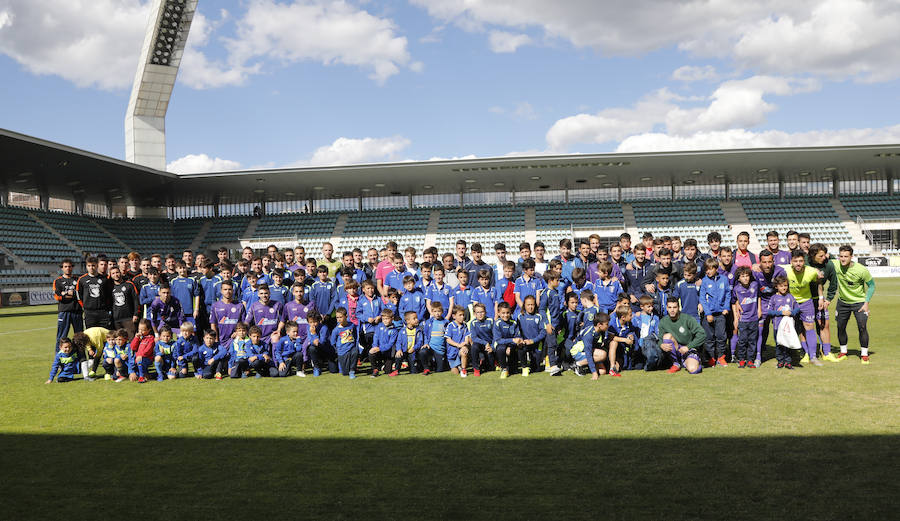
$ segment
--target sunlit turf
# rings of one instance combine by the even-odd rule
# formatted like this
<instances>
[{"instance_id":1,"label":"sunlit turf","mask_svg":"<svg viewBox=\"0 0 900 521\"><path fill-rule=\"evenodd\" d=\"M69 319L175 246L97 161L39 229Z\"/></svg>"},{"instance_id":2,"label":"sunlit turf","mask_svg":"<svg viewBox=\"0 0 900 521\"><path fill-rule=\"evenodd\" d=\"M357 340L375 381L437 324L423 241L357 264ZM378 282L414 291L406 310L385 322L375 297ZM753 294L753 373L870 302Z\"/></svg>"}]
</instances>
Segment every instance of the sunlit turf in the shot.
<instances>
[{"instance_id":1,"label":"sunlit turf","mask_svg":"<svg viewBox=\"0 0 900 521\"><path fill-rule=\"evenodd\" d=\"M872 364L860 365L854 323L850 327L850 361L788 371L776 370L772 360L756 370L729 368L704 371L702 375L626 372L622 378L552 377L541 373L500 381L496 372L463 380L450 374L348 379L338 376L210 381L180 380L142 385L102 381L45 385L53 351L55 316L54 307L0 309L0 433L4 487L0 504L9 519L97 516L100 493L121 493L137 501L116 501L109 505L118 514L174 518L220 517L395 518L575 517L634 518L871 518L892 513L900 444L900 395L896 316L900 310L900 280L880 279L870 321Z\"/></svg>"}]
</instances>

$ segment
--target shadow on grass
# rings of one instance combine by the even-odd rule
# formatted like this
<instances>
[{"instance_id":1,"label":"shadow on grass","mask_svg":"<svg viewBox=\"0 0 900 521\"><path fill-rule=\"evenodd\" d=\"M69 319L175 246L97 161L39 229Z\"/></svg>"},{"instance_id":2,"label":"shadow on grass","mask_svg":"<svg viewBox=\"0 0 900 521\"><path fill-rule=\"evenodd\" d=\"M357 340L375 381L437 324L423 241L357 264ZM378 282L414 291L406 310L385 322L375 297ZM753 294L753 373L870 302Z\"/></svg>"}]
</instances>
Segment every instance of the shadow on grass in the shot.
<instances>
[{"instance_id":1,"label":"shadow on grass","mask_svg":"<svg viewBox=\"0 0 900 521\"><path fill-rule=\"evenodd\" d=\"M659 439L523 439L501 440L209 438L31 435L0 434L4 486L0 505L5 519L105 517L187 519L211 518L226 519L282 518L333 519L611 518L616 519L889 519L895 512L900 436Z\"/></svg>"},{"instance_id":2,"label":"shadow on grass","mask_svg":"<svg viewBox=\"0 0 900 521\"><path fill-rule=\"evenodd\" d=\"M58 314L57 310L34 311L8 312L10 313L0 313L0 319L5 318L22 317L50 315L57 316Z\"/></svg>"}]
</instances>

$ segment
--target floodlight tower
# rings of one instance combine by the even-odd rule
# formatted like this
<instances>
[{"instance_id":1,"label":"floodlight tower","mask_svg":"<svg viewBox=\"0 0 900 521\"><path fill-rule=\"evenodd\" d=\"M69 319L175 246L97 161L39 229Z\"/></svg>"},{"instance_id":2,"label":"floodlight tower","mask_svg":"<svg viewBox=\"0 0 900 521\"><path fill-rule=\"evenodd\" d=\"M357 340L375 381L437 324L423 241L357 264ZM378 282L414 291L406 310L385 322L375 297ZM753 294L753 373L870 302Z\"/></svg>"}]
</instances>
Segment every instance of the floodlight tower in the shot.
<instances>
[{"instance_id":1,"label":"floodlight tower","mask_svg":"<svg viewBox=\"0 0 900 521\"><path fill-rule=\"evenodd\" d=\"M166 167L165 136L165 117L198 0L152 0L150 16L125 120L126 160L138 164L165 171Z\"/></svg>"}]
</instances>

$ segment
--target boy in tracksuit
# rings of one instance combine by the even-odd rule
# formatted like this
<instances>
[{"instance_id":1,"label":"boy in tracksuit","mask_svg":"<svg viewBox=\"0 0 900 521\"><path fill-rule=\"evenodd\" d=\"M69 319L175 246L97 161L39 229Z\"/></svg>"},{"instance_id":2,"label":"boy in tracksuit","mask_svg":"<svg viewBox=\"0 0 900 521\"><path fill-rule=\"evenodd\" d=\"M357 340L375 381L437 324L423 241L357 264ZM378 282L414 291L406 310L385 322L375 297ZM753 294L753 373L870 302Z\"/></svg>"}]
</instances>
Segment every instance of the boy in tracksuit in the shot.
<instances>
[{"instance_id":1,"label":"boy in tracksuit","mask_svg":"<svg viewBox=\"0 0 900 521\"><path fill-rule=\"evenodd\" d=\"M255 373L255 378L268 377L274 377L279 374L269 350L270 345L264 340L263 329L255 325L250 327L249 332L250 342L248 346L249 352L248 363Z\"/></svg>"},{"instance_id":2,"label":"boy in tracksuit","mask_svg":"<svg viewBox=\"0 0 900 521\"><path fill-rule=\"evenodd\" d=\"M473 306L473 312L474 318L469 322L468 326L472 344L470 357L474 375L480 377L483 366L487 370L494 368L493 357L493 320L487 317L487 306L481 303L475 303Z\"/></svg>"},{"instance_id":3,"label":"boy in tracksuit","mask_svg":"<svg viewBox=\"0 0 900 521\"><path fill-rule=\"evenodd\" d=\"M188 376L188 364L196 355L199 351L200 347L195 334L194 327L190 322L186 322L181 325L179 338L176 339L173 354L177 371L176 377L183 378ZM198 372L197 366L193 371Z\"/></svg>"},{"instance_id":4,"label":"boy in tracksuit","mask_svg":"<svg viewBox=\"0 0 900 521\"><path fill-rule=\"evenodd\" d=\"M427 365L422 374L430 374L432 365L435 372L442 372L447 371L446 346L445 335L447 322L443 317L445 316L443 305L439 302L432 302L431 307L431 317L423 325L423 329L425 336L426 345L424 346Z\"/></svg>"},{"instance_id":5,"label":"boy in tracksuit","mask_svg":"<svg viewBox=\"0 0 900 521\"><path fill-rule=\"evenodd\" d=\"M159 331L159 336L155 344L154 353L154 364L157 375L157 381L163 381L167 375L169 379L176 379L176 374L174 352L175 344L172 338L173 334L171 329L164 325Z\"/></svg>"},{"instance_id":6,"label":"boy in tracksuit","mask_svg":"<svg viewBox=\"0 0 900 521\"><path fill-rule=\"evenodd\" d=\"M363 281L362 286L363 295L358 301L356 307L356 316L359 326L359 343L363 353L367 355L372 346L376 329L381 320L381 313L384 309L383 300L375 295L375 285L370 281Z\"/></svg>"},{"instance_id":7,"label":"boy in tracksuit","mask_svg":"<svg viewBox=\"0 0 900 521\"><path fill-rule=\"evenodd\" d=\"M277 372L276 376L283 377L289 376L292 366L296 367L296 374L300 377L306 377L303 369L304 357L304 351L303 346L306 341L306 337L301 338L299 334L299 325L293 321L289 321L285 323L285 335L280 338L273 346L273 357Z\"/></svg>"},{"instance_id":8,"label":"boy in tracksuit","mask_svg":"<svg viewBox=\"0 0 900 521\"><path fill-rule=\"evenodd\" d=\"M769 299L768 306L765 311L768 316L774 319L774 328L776 332L776 352L777 368L793 369L791 356L787 349L777 337L777 330L782 320L787 319L794 321L794 318L800 314L801 309L794 296L789 291L789 284L787 278L779 276L774 279L773 283L777 293Z\"/></svg>"},{"instance_id":9,"label":"boy in tracksuit","mask_svg":"<svg viewBox=\"0 0 900 521\"><path fill-rule=\"evenodd\" d=\"M483 304L487 318L494 319L495 306L496 302L495 297L495 292L491 286L492 280L492 273L487 270L480 270L478 274L478 286L472 290L471 301L473 308L473 313L475 304Z\"/></svg>"},{"instance_id":10,"label":"boy in tracksuit","mask_svg":"<svg viewBox=\"0 0 900 521\"><path fill-rule=\"evenodd\" d=\"M604 313L597 313L590 322L585 324L576 336L578 340L570 349L570 353L575 362L575 374L579 376L586 374L583 370L588 369L592 380L597 380L600 374L605 374L605 370L601 364L607 360L609 316Z\"/></svg>"},{"instance_id":11,"label":"boy in tracksuit","mask_svg":"<svg viewBox=\"0 0 900 521\"><path fill-rule=\"evenodd\" d=\"M424 293L416 287L416 282L414 276L408 275L403 279L404 292L401 296L398 307L398 311L401 317L405 317L407 312L412 311L416 313L419 320L424 320L427 314L426 309L426 299Z\"/></svg>"},{"instance_id":12,"label":"boy in tracksuit","mask_svg":"<svg viewBox=\"0 0 900 521\"><path fill-rule=\"evenodd\" d=\"M497 312L498 316L494 323L493 336L494 352L501 369L500 379L507 379L509 374L508 364L509 358L515 356L519 346L522 341L518 323L511 319L512 311L511 306L505 301L498 304Z\"/></svg>"},{"instance_id":13,"label":"boy in tracksuit","mask_svg":"<svg viewBox=\"0 0 900 521\"><path fill-rule=\"evenodd\" d=\"M543 353L542 344L547 335L546 327L547 323L545 317L537 312L536 298L531 295L524 298L522 312L517 319L522 342L518 347L519 361L523 377L529 376L531 370L536 370L543 359Z\"/></svg>"},{"instance_id":14,"label":"boy in tracksuit","mask_svg":"<svg viewBox=\"0 0 900 521\"><path fill-rule=\"evenodd\" d=\"M426 368L426 361L421 357L424 353L423 347L425 340L423 332L419 325L418 315L413 311L407 311L404 317L405 322L404 327L399 330L397 335L394 354L394 368L389 376L397 376L404 360L407 361L410 374L415 374L419 372L417 366Z\"/></svg>"},{"instance_id":15,"label":"boy in tracksuit","mask_svg":"<svg viewBox=\"0 0 900 521\"><path fill-rule=\"evenodd\" d=\"M725 318L728 313L730 302L731 289L726 275L719 273L719 263L714 259L710 258L704 262L705 274L700 293L700 302L705 319L701 321L706 334L706 348L707 364L710 368L716 365L727 366L725 355L727 343L726 323Z\"/></svg>"},{"instance_id":16,"label":"boy in tracksuit","mask_svg":"<svg viewBox=\"0 0 900 521\"><path fill-rule=\"evenodd\" d=\"M291 300L291 293L288 287L284 285L285 278L283 270L277 269L276 267L272 274L273 283L269 285L270 293L270 300L274 302L280 302L282 306Z\"/></svg>"},{"instance_id":17,"label":"boy in tracksuit","mask_svg":"<svg viewBox=\"0 0 900 521\"><path fill-rule=\"evenodd\" d=\"M637 350L644 365L644 370L649 371L658 369L665 364L666 359L659 345L659 318L653 314L653 302L651 297L644 295L639 300L641 311L633 316L631 323L637 337Z\"/></svg>"},{"instance_id":18,"label":"boy in tracksuit","mask_svg":"<svg viewBox=\"0 0 900 521\"><path fill-rule=\"evenodd\" d=\"M670 274L664 271L658 271L655 275L655 280L652 285L651 291L645 294L653 298L654 310L656 316L661 317L665 315L666 311L666 305L668 301L674 298L673 292L673 288L670 282L671 278Z\"/></svg>"},{"instance_id":19,"label":"boy in tracksuit","mask_svg":"<svg viewBox=\"0 0 900 521\"><path fill-rule=\"evenodd\" d=\"M350 379L356 379L355 371L358 359L357 328L348 319L348 313L346 309L342 308L338 308L335 313L337 323L330 336L330 343L335 349L337 354L339 367L341 375L349 376Z\"/></svg>"},{"instance_id":20,"label":"boy in tracksuit","mask_svg":"<svg viewBox=\"0 0 900 521\"><path fill-rule=\"evenodd\" d=\"M126 379L124 375L126 371L122 368L127 364L129 347L127 347L128 335L126 330L122 329L117 331L110 331L107 336L107 341L104 347L102 357L102 365L106 374L105 379L118 381Z\"/></svg>"},{"instance_id":21,"label":"boy in tracksuit","mask_svg":"<svg viewBox=\"0 0 900 521\"><path fill-rule=\"evenodd\" d=\"M547 334L544 342L545 352L549 366L548 370L552 376L560 375L562 371L560 364L558 337L563 320L562 305L559 292L560 275L548 269L543 276L548 289L542 293L539 306L539 313L546 319L546 330Z\"/></svg>"},{"instance_id":22,"label":"boy in tracksuit","mask_svg":"<svg viewBox=\"0 0 900 521\"><path fill-rule=\"evenodd\" d=\"M134 370L137 374L138 378L138 383L146 383L149 372L149 367L154 358L155 343L155 339L150 321L146 319L141 319L138 324L137 333L131 342L131 350L133 353L133 360Z\"/></svg>"},{"instance_id":23,"label":"boy in tracksuit","mask_svg":"<svg viewBox=\"0 0 900 521\"><path fill-rule=\"evenodd\" d=\"M459 284L457 287L451 289L451 294L453 298L453 305L462 307L464 309L465 321L468 321L471 316L470 307L473 289L468 284L469 273L463 269L457 270L457 277Z\"/></svg>"},{"instance_id":24,"label":"boy in tracksuit","mask_svg":"<svg viewBox=\"0 0 900 521\"><path fill-rule=\"evenodd\" d=\"M79 360L73 344L71 340L67 338L61 339L51 367L48 380L44 383L52 383L55 377L59 383L71 382L79 371Z\"/></svg>"},{"instance_id":25,"label":"boy in tracksuit","mask_svg":"<svg viewBox=\"0 0 900 521\"><path fill-rule=\"evenodd\" d=\"M313 377L320 376L322 368L326 368L331 373L338 373L339 371L336 360L336 354L333 347L330 342L330 331L323 319L316 311L311 311L307 316L307 320L309 329L307 338L306 349L307 356L313 365Z\"/></svg>"},{"instance_id":26,"label":"boy in tracksuit","mask_svg":"<svg viewBox=\"0 0 900 521\"><path fill-rule=\"evenodd\" d=\"M610 338L608 355L609 365L609 376L620 377L623 369L631 369L631 364L634 354L634 347L636 343L636 335L631 324L633 317L633 313L630 306L624 306L616 309L615 313L610 319L609 329L611 338ZM618 349L622 346L621 350Z\"/></svg>"},{"instance_id":27,"label":"boy in tracksuit","mask_svg":"<svg viewBox=\"0 0 900 521\"><path fill-rule=\"evenodd\" d=\"M196 327L196 318L200 312L200 288L196 280L188 276L188 268L183 261L176 261L176 271L178 276L169 281L173 298L178 301L184 314L184 320L192 322ZM176 327L180 327L179 323Z\"/></svg>"},{"instance_id":28,"label":"boy in tracksuit","mask_svg":"<svg viewBox=\"0 0 900 521\"><path fill-rule=\"evenodd\" d=\"M683 278L676 283L674 290L671 296L678 299L682 309L682 313L692 317L700 323L702 322L699 312L701 280L697 276L697 266L695 262L690 262L684 265L683 272Z\"/></svg>"},{"instance_id":29,"label":"boy in tracksuit","mask_svg":"<svg viewBox=\"0 0 900 521\"><path fill-rule=\"evenodd\" d=\"M249 377L250 367L249 359L250 355L250 347L251 340L247 335L249 327L246 324L242 323L235 328L235 336L231 344L228 359L228 373L230 378L245 378Z\"/></svg>"},{"instance_id":30,"label":"boy in tracksuit","mask_svg":"<svg viewBox=\"0 0 900 521\"><path fill-rule=\"evenodd\" d=\"M578 305L579 297L573 293L566 294L566 308L563 314L563 323L565 324L563 357L565 361L570 362L571 358L568 354L573 345L579 341L579 335L582 325L582 314L578 310Z\"/></svg>"},{"instance_id":31,"label":"boy in tracksuit","mask_svg":"<svg viewBox=\"0 0 900 521\"><path fill-rule=\"evenodd\" d=\"M737 322L737 330L736 335L738 339L736 354L739 368L747 367L752 368L756 367L755 363L757 340L761 310L759 300L759 294L757 282L753 279L751 269L745 266L737 268L735 278L737 282L733 289L733 312Z\"/></svg>"},{"instance_id":32,"label":"boy in tracksuit","mask_svg":"<svg viewBox=\"0 0 900 521\"><path fill-rule=\"evenodd\" d=\"M594 289L597 299L597 304L600 311L609 314L615 311L618 295L623 292L621 285L617 279L612 276L613 266L609 261L599 262L597 269L599 273L599 278L594 284Z\"/></svg>"},{"instance_id":33,"label":"boy in tracksuit","mask_svg":"<svg viewBox=\"0 0 900 521\"><path fill-rule=\"evenodd\" d=\"M469 355L469 346L471 343L471 338L468 327L465 320L466 310L462 305L454 305L451 313L452 321L448 323L445 332L445 340L447 347L447 360L452 372L459 375L463 378L467 377L466 368ZM461 270L460 274L467 278L466 272Z\"/></svg>"},{"instance_id":34,"label":"boy in tracksuit","mask_svg":"<svg viewBox=\"0 0 900 521\"><path fill-rule=\"evenodd\" d=\"M328 277L328 268L325 266L318 266L317 271L318 279L312 284L309 290L309 300L315 310L322 316L326 323L332 322L331 316L334 311L334 307L336 291L335 284Z\"/></svg>"},{"instance_id":35,"label":"boy in tracksuit","mask_svg":"<svg viewBox=\"0 0 900 521\"><path fill-rule=\"evenodd\" d=\"M154 332L158 333L160 329L164 326L177 329L185 319L182 309L177 299L171 296L171 289L166 285L161 285L159 289L158 297L155 298L150 307L149 312L149 320L152 326Z\"/></svg>"},{"instance_id":36,"label":"boy in tracksuit","mask_svg":"<svg viewBox=\"0 0 900 521\"><path fill-rule=\"evenodd\" d=\"M139 301L142 307L142 318L150 318L149 311L151 305L158 295L160 286L160 278L159 271L154 267L150 267L147 275L149 282L142 286L139 293Z\"/></svg>"},{"instance_id":37,"label":"boy in tracksuit","mask_svg":"<svg viewBox=\"0 0 900 521\"><path fill-rule=\"evenodd\" d=\"M371 365L371 377L377 377L381 371L388 373L393 373L394 349L396 345L399 330L394 323L394 312L388 309L384 309L381 313L379 322L375 329L371 348L369 350L369 357ZM402 367L402 360L399 362Z\"/></svg>"},{"instance_id":38,"label":"boy in tracksuit","mask_svg":"<svg viewBox=\"0 0 900 521\"><path fill-rule=\"evenodd\" d=\"M204 334L203 343L198 350L196 355L192 361L195 371L195 378L200 379L213 379L222 380L222 373L226 372L227 366L227 359L228 349L216 342L217 336L213 330L207 330Z\"/></svg>"}]
</instances>

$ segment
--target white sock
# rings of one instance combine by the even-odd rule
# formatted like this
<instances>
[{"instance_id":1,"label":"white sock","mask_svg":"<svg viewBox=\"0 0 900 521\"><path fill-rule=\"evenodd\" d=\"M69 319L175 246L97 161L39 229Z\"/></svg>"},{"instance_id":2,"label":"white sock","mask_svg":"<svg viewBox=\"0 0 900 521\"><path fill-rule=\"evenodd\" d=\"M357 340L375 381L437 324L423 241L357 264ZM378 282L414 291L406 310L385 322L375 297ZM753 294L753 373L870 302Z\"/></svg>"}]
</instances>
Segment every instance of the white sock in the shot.
<instances>
[{"instance_id":1,"label":"white sock","mask_svg":"<svg viewBox=\"0 0 900 521\"><path fill-rule=\"evenodd\" d=\"M847 354L848 352L847 346L845 345L841 345L840 348L840 352L843 354Z\"/></svg>"},{"instance_id":2,"label":"white sock","mask_svg":"<svg viewBox=\"0 0 900 521\"><path fill-rule=\"evenodd\" d=\"M88 378L88 363L87 361L83 361L82 363L81 361L81 370L84 378Z\"/></svg>"},{"instance_id":3,"label":"white sock","mask_svg":"<svg viewBox=\"0 0 900 521\"><path fill-rule=\"evenodd\" d=\"M868 356L868 348L861 348L861 356Z\"/></svg>"}]
</instances>

